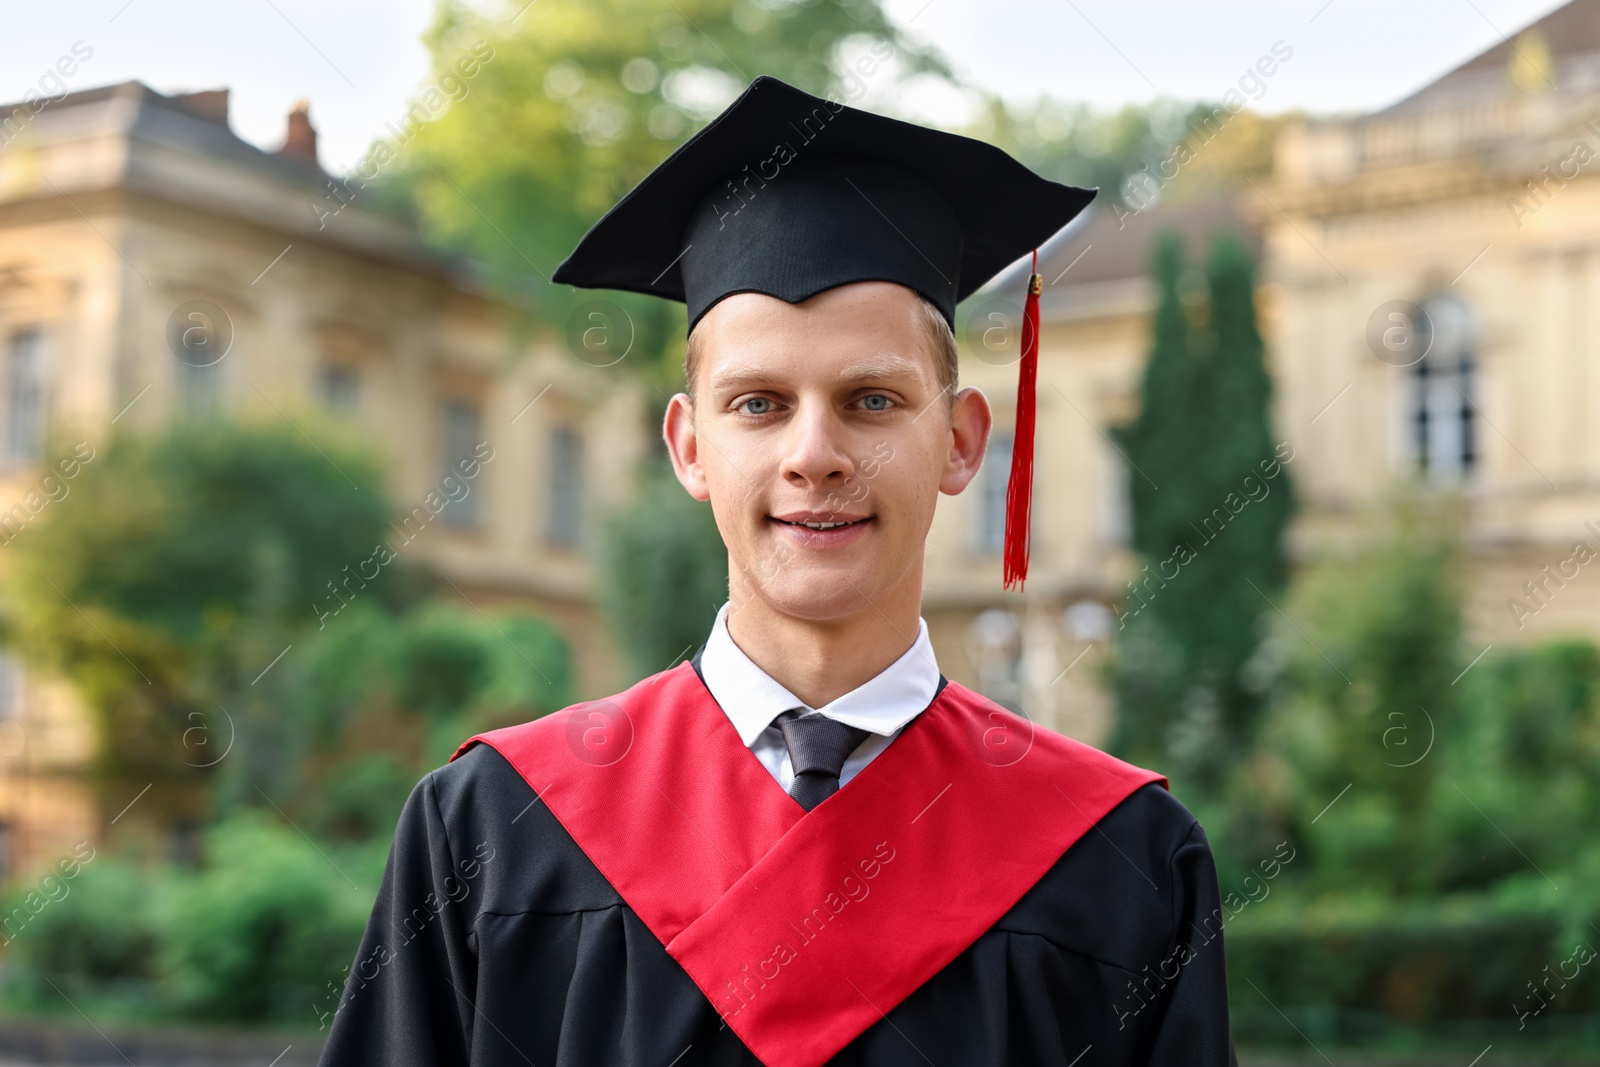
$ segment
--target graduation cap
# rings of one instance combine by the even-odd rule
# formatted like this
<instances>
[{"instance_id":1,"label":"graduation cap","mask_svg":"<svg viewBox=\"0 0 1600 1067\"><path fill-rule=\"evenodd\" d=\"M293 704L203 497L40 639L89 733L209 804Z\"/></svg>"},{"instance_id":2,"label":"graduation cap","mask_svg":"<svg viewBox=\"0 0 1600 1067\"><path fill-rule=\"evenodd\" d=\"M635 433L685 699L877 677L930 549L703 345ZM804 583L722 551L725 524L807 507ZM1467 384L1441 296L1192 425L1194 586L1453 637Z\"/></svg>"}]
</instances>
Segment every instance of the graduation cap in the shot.
<instances>
[{"instance_id":1,"label":"graduation cap","mask_svg":"<svg viewBox=\"0 0 1600 1067\"><path fill-rule=\"evenodd\" d=\"M1034 253L1022 326L1022 352L1007 508L1004 566L1006 588L1021 587L1027 571L1039 323L1037 248L1088 205L1096 193L1043 179L998 148L985 142L866 112L806 93L775 78L760 75L724 111L676 150L599 220L552 276L556 283L647 293L687 304L689 330L722 298L740 292L761 292L795 304L840 284L872 280L894 281L916 291L939 309L954 330L955 305L1030 250Z\"/></svg>"}]
</instances>

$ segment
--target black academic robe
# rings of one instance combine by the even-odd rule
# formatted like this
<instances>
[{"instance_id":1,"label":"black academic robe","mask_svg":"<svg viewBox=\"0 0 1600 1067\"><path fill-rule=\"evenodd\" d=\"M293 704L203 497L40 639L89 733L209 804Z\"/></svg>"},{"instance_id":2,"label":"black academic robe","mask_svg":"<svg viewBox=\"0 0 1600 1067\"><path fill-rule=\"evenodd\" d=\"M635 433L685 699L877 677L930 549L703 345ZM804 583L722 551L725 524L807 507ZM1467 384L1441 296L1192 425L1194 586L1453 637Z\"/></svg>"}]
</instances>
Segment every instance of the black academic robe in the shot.
<instances>
[{"instance_id":1,"label":"black academic robe","mask_svg":"<svg viewBox=\"0 0 1600 1067\"><path fill-rule=\"evenodd\" d=\"M540 1067L678 1067L761 1064L707 995L580 845L549 804L498 748L475 743L415 786L400 816L382 884L320 1061L325 1065L536 1065ZM1008 909L940 969L879 1015L826 1062L843 1065L1207 1065L1232 1064L1217 878L1206 838L1195 818L1156 780L1133 789L1059 855ZM950 881L930 880L917 889L930 900L985 872L964 871L962 855L948 855ZM925 712L853 781L793 825L800 826L867 778L929 713ZM863 967L882 948L857 932ZM896 916L863 914L878 930L895 928ZM749 767L771 779L748 749Z\"/></svg>"}]
</instances>

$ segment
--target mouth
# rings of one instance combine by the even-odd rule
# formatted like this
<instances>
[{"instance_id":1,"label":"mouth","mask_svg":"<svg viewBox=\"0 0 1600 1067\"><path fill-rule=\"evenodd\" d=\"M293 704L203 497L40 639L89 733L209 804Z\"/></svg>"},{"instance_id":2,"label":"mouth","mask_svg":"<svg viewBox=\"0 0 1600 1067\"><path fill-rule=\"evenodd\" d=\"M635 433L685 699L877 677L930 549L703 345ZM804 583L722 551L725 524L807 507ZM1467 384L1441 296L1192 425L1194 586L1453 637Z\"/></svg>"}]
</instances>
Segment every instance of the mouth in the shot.
<instances>
[{"instance_id":1,"label":"mouth","mask_svg":"<svg viewBox=\"0 0 1600 1067\"><path fill-rule=\"evenodd\" d=\"M783 534L808 547L835 547L857 540L875 520L876 516L829 513L797 512L768 516L769 521L778 527Z\"/></svg>"},{"instance_id":2,"label":"mouth","mask_svg":"<svg viewBox=\"0 0 1600 1067\"><path fill-rule=\"evenodd\" d=\"M841 527L851 526L871 521L871 516L852 519L837 517L827 520L803 519L789 519L776 516L772 516L774 521L791 526L802 526L812 530L828 530Z\"/></svg>"}]
</instances>

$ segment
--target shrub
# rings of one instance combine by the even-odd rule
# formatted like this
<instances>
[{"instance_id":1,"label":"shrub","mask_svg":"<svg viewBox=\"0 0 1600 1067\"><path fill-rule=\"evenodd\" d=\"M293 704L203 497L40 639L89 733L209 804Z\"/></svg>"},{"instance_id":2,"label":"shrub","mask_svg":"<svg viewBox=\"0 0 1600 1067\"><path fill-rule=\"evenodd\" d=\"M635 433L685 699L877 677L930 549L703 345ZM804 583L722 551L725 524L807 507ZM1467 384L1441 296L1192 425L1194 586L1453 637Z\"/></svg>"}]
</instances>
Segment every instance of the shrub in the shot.
<instances>
[{"instance_id":1,"label":"shrub","mask_svg":"<svg viewBox=\"0 0 1600 1067\"><path fill-rule=\"evenodd\" d=\"M88 995L99 1001L114 1000L128 1006L151 1003L155 973L153 961L160 934L147 875L115 857L99 854L72 879L61 879L41 891L39 879L22 883L6 894L3 906L6 917L21 912L32 917L7 929L6 995L13 1003L36 1009L63 1009L62 992L69 996ZM25 901L34 893L45 901L35 913Z\"/></svg>"},{"instance_id":2,"label":"shrub","mask_svg":"<svg viewBox=\"0 0 1600 1067\"><path fill-rule=\"evenodd\" d=\"M246 811L209 830L205 840L206 863L196 872L170 866L140 869L111 856L99 856L68 884L70 891L44 906L11 940L6 995L15 1007L66 1013L63 993L81 1008L123 1016L163 1016L231 1021L308 1020L331 980L337 989L363 932L381 869L372 854L331 854L271 816ZM27 886L7 898L8 908L27 890Z\"/></svg>"},{"instance_id":3,"label":"shrub","mask_svg":"<svg viewBox=\"0 0 1600 1067\"><path fill-rule=\"evenodd\" d=\"M257 813L246 813L215 828L208 837L208 864L197 877L171 885L163 903L159 968L165 1001L171 1009L186 1015L233 1020L253 1020L299 1016L352 959L370 910L374 888L356 885L313 842Z\"/></svg>"}]
</instances>

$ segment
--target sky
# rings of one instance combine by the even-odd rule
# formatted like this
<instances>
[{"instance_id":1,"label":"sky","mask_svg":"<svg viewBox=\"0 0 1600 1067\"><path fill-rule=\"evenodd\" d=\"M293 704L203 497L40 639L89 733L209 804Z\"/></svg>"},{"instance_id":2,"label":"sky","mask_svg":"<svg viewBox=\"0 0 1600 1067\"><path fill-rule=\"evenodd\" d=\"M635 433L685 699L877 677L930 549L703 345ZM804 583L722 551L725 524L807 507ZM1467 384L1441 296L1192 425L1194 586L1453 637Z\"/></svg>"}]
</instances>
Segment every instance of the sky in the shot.
<instances>
[{"instance_id":1,"label":"sky","mask_svg":"<svg viewBox=\"0 0 1600 1067\"><path fill-rule=\"evenodd\" d=\"M1262 111L1360 112L1392 103L1561 4L1543 0L1208 0L885 0L893 22L945 53L959 74L1010 99L1027 100L1043 94L1108 107L1160 98L1218 99L1262 56L1289 52L1252 106ZM72 90L136 79L164 92L229 86L234 130L265 149L281 144L287 112L300 97L310 100L324 165L337 172L353 165L388 121L397 121L427 72L427 56L418 38L431 18L435 0L73 0L44 4L7 0L0 44L0 100L17 101L65 54L93 50L67 84Z\"/></svg>"}]
</instances>

